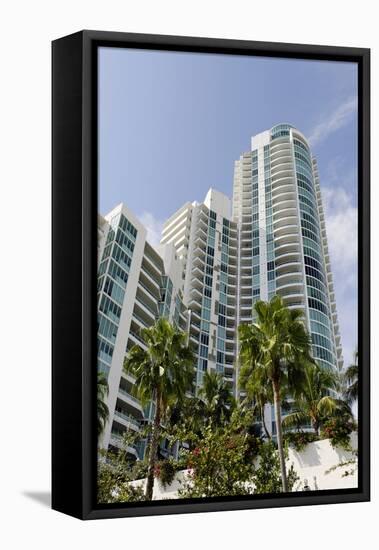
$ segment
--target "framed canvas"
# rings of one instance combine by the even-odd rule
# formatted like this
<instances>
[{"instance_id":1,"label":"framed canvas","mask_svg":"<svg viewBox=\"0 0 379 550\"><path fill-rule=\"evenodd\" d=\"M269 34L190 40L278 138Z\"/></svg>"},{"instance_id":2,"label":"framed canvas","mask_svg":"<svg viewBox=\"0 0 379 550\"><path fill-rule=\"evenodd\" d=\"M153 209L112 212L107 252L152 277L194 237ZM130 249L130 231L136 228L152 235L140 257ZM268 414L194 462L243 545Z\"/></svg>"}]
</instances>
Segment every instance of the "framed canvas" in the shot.
<instances>
[{"instance_id":1,"label":"framed canvas","mask_svg":"<svg viewBox=\"0 0 379 550\"><path fill-rule=\"evenodd\" d=\"M370 467L369 304L370 53L368 49L88 31L83 31L52 42L53 78L53 267L52 508L83 519L365 501L369 500Z\"/></svg>"}]
</instances>

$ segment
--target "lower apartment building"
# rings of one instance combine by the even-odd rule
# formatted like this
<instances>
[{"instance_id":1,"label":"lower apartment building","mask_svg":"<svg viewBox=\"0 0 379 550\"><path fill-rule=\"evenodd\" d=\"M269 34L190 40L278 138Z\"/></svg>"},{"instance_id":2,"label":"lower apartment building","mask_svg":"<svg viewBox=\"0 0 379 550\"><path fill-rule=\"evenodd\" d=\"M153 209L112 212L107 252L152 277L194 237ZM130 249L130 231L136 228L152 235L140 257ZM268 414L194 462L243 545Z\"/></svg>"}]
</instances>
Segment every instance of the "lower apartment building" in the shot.
<instances>
[{"instance_id":1,"label":"lower apartment building","mask_svg":"<svg viewBox=\"0 0 379 550\"><path fill-rule=\"evenodd\" d=\"M173 246L165 246L161 256L146 240L147 231L125 205L119 205L104 218L99 216L98 227L98 369L107 376L109 389L107 400L110 416L98 446L104 449L120 448L123 434L126 430L139 431L142 425L152 417L151 405L144 409L133 394L132 387L134 383L133 377L123 372L124 357L134 344L145 346L139 335L142 328L151 326L159 316L164 315L183 330L187 329L187 312L183 306L179 284L181 277L180 263ZM144 453L144 445L127 449L136 458L141 458Z\"/></svg>"}]
</instances>

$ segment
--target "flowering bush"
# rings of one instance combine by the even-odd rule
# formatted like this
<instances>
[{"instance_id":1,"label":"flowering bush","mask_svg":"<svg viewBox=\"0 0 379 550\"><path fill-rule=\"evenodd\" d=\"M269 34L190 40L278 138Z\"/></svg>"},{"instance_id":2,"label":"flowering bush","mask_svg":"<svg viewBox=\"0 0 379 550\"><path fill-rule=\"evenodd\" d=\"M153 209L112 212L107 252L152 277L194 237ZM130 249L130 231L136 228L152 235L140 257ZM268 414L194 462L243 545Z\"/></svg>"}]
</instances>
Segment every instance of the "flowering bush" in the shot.
<instances>
[{"instance_id":1,"label":"flowering bush","mask_svg":"<svg viewBox=\"0 0 379 550\"><path fill-rule=\"evenodd\" d=\"M216 428L204 427L200 435L192 435L193 449L187 452L187 467L189 471L188 480L179 491L179 495L184 498L193 497L211 497L250 494L252 490L246 485L252 474L252 463L246 460L246 454L248 450L247 442L244 434L235 433L232 426L227 426Z\"/></svg>"},{"instance_id":2,"label":"flowering bush","mask_svg":"<svg viewBox=\"0 0 379 550\"><path fill-rule=\"evenodd\" d=\"M104 460L99 461L97 476L97 501L103 503L115 503L122 502L143 501L145 498L142 487L135 487L130 484L131 478L131 473L130 466L116 455L109 453L104 458Z\"/></svg>"},{"instance_id":3,"label":"flowering bush","mask_svg":"<svg viewBox=\"0 0 379 550\"><path fill-rule=\"evenodd\" d=\"M172 483L174 479L177 468L174 463L173 459L168 459L160 461L156 465L154 471L154 476L159 479L159 481L164 488Z\"/></svg>"},{"instance_id":4,"label":"flowering bush","mask_svg":"<svg viewBox=\"0 0 379 550\"><path fill-rule=\"evenodd\" d=\"M347 450L351 449L350 448L350 436L352 432L356 429L356 425L351 418L347 418L343 416L339 417L337 416L326 421L323 426L321 432L321 437L329 439L333 447L339 446Z\"/></svg>"}]
</instances>

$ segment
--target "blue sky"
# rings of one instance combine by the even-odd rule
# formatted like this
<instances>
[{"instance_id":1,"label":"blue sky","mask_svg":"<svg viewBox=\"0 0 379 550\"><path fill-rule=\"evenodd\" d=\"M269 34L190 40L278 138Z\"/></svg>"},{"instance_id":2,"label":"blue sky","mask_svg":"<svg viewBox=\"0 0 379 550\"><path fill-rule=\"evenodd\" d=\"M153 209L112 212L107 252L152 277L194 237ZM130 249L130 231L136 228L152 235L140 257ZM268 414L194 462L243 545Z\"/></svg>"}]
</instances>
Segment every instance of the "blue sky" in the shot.
<instances>
[{"instance_id":1,"label":"blue sky","mask_svg":"<svg viewBox=\"0 0 379 550\"><path fill-rule=\"evenodd\" d=\"M326 216L327 228L345 361L350 362L357 340L357 69L356 64L321 61L308 61L254 57L132 50L101 47L99 55L99 211L104 214L120 202L125 202L148 227L152 241L156 240L164 220L185 202L203 199L210 186L232 196L234 162L242 152L250 150L250 137L281 122L287 122L298 128L310 140L313 152L317 157Z\"/></svg>"}]
</instances>

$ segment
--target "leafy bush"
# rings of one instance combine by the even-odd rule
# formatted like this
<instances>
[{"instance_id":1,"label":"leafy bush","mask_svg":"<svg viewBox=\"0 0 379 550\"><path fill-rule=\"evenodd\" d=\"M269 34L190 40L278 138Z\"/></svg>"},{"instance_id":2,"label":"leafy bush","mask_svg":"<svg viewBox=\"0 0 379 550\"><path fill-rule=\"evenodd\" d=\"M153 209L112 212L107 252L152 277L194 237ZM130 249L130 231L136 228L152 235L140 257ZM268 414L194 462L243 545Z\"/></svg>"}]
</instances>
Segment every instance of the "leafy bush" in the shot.
<instances>
[{"instance_id":1,"label":"leafy bush","mask_svg":"<svg viewBox=\"0 0 379 550\"><path fill-rule=\"evenodd\" d=\"M263 494L278 493L282 491L282 485L279 456L275 446L271 440L262 444L260 448L259 461L258 467L254 471L252 478L254 485L254 493ZM290 492L299 478L292 464L287 472L288 491Z\"/></svg>"},{"instance_id":2,"label":"leafy bush","mask_svg":"<svg viewBox=\"0 0 379 550\"><path fill-rule=\"evenodd\" d=\"M131 471L131 478L134 480L142 479L146 477L147 476L148 466L147 462L143 460L136 460L134 464Z\"/></svg>"},{"instance_id":3,"label":"leafy bush","mask_svg":"<svg viewBox=\"0 0 379 550\"><path fill-rule=\"evenodd\" d=\"M289 432L285 433L284 437L284 441L298 452L304 450L308 444L319 439L316 434L309 432L298 431L296 432Z\"/></svg>"},{"instance_id":4,"label":"leafy bush","mask_svg":"<svg viewBox=\"0 0 379 550\"><path fill-rule=\"evenodd\" d=\"M179 491L179 496L183 498L194 497L207 497L226 496L250 494L252 489L247 484L252 474L252 462L245 460L248 448L244 434L236 433L235 426L228 425L218 428L204 427L200 436L192 434L193 449L187 452L187 466L190 470L188 479Z\"/></svg>"},{"instance_id":5,"label":"leafy bush","mask_svg":"<svg viewBox=\"0 0 379 550\"><path fill-rule=\"evenodd\" d=\"M159 481L163 488L165 488L173 482L177 469L173 459L168 459L160 461L156 464L154 473L155 477L159 479Z\"/></svg>"},{"instance_id":6,"label":"leafy bush","mask_svg":"<svg viewBox=\"0 0 379 550\"><path fill-rule=\"evenodd\" d=\"M350 436L352 432L356 429L356 425L353 420L349 417L340 416L336 416L324 422L321 432L321 437L329 439L333 447L341 447L347 450L350 450Z\"/></svg>"},{"instance_id":7,"label":"leafy bush","mask_svg":"<svg viewBox=\"0 0 379 550\"><path fill-rule=\"evenodd\" d=\"M130 485L131 477L131 471L129 465L124 461L109 454L106 460L100 461L98 464L97 487L97 501L100 503L113 503L124 502L141 501L145 499L142 487L134 487Z\"/></svg>"}]
</instances>

